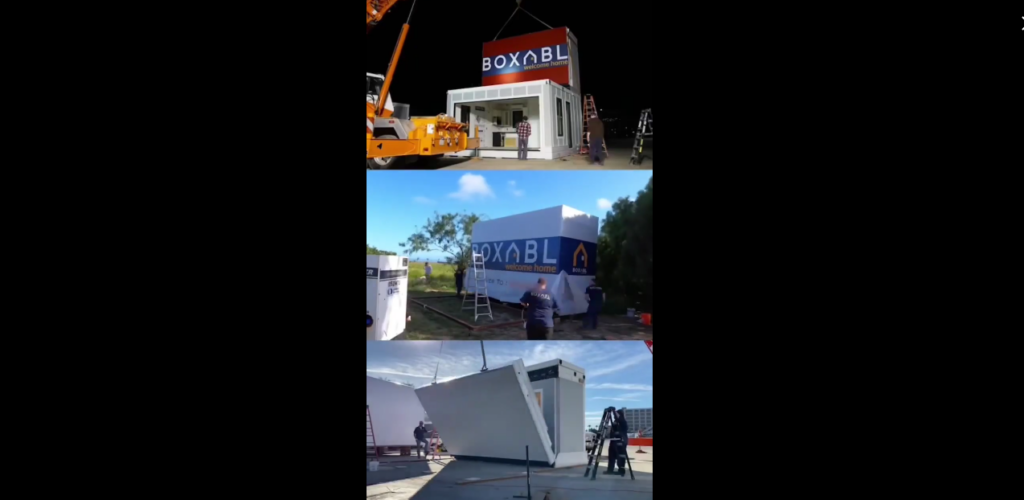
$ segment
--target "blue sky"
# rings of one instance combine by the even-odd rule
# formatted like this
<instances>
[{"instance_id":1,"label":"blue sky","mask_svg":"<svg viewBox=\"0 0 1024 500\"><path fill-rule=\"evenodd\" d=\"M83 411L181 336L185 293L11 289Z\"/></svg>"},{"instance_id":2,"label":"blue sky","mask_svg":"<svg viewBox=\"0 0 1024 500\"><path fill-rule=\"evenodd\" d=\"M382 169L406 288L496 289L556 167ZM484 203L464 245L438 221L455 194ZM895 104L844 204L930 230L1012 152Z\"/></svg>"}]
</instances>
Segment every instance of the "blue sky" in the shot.
<instances>
[{"instance_id":1,"label":"blue sky","mask_svg":"<svg viewBox=\"0 0 1024 500\"><path fill-rule=\"evenodd\" d=\"M603 219L612 203L621 197L635 198L636 194L645 187L652 175L650 171L495 171L475 172L455 171L396 171L367 171L367 243L380 249L402 253L398 243L403 242L430 218L435 210L440 213L469 212L487 216L492 219L560 205L566 205ZM439 253L417 254L413 258L438 260L445 255Z\"/></svg>"},{"instance_id":2,"label":"blue sky","mask_svg":"<svg viewBox=\"0 0 1024 500\"><path fill-rule=\"evenodd\" d=\"M642 341L493 341L484 343L488 369L510 364L517 359L523 359L526 366L555 359L562 359L583 368L587 374L586 395L586 419L588 425L597 425L603 409L609 406L633 408L653 408L653 356ZM443 343L439 341L385 342L367 342L367 376L389 379L396 382L406 382L418 387L431 384L437 365L439 382L478 373L483 364L479 341L447 341Z\"/></svg>"}]
</instances>

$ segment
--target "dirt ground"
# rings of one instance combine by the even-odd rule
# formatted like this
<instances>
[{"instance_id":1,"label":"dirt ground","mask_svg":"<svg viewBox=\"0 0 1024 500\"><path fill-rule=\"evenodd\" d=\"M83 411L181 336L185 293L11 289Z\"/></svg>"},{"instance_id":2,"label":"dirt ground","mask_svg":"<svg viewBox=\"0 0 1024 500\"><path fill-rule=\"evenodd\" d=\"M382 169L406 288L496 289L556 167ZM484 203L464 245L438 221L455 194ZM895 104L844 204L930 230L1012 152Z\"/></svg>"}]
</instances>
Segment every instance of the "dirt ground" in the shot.
<instances>
[{"instance_id":1,"label":"dirt ground","mask_svg":"<svg viewBox=\"0 0 1024 500\"><path fill-rule=\"evenodd\" d=\"M427 162L416 162L400 166L399 169L418 170L448 169L455 170L653 170L653 140L644 149L644 158L640 165L630 165L629 161L632 153L632 144L630 140L624 145L616 143L609 150L609 155L606 159L603 166L589 164L588 157L581 155L575 155L552 160L535 160L521 161L514 159L470 158L455 157L441 158Z\"/></svg>"},{"instance_id":2,"label":"dirt ground","mask_svg":"<svg viewBox=\"0 0 1024 500\"><path fill-rule=\"evenodd\" d=\"M522 317L519 308L510 308L492 300L491 307L496 316L493 322L487 318L479 318L475 324L480 325L501 323L509 320L517 322L513 325L473 331L412 301L417 300L426 305L456 317L470 324L474 324L472 310L460 311L461 300L448 290L423 290L411 292L407 312L412 319L407 325L406 331L394 340L526 340L525 330L518 321ZM641 325L625 317L603 316L598 320L598 330L583 329L581 319L557 318L552 340L653 340L653 327Z\"/></svg>"}]
</instances>

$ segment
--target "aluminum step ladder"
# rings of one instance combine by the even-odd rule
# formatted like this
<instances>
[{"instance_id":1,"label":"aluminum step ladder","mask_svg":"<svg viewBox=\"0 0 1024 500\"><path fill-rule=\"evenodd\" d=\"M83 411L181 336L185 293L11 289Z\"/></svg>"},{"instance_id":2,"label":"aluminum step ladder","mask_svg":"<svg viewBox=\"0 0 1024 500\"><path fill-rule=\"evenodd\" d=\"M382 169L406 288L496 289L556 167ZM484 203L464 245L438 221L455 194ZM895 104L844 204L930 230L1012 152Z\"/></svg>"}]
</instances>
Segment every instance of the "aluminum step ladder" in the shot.
<instances>
[{"instance_id":1,"label":"aluminum step ladder","mask_svg":"<svg viewBox=\"0 0 1024 500\"><path fill-rule=\"evenodd\" d=\"M482 254L472 253L473 265L473 304L467 305L468 299L470 295L470 291L467 286L466 294L463 297L462 306L462 310L474 310L474 323L480 316L488 316L492 321L494 320L487 291L486 271L484 265L484 259Z\"/></svg>"},{"instance_id":2,"label":"aluminum step ladder","mask_svg":"<svg viewBox=\"0 0 1024 500\"><path fill-rule=\"evenodd\" d=\"M642 111L635 138L633 147L633 151L629 163L631 165L640 165L644 157L643 150L645 137L653 137L653 119L650 107L649 108Z\"/></svg>"},{"instance_id":3,"label":"aluminum step ladder","mask_svg":"<svg viewBox=\"0 0 1024 500\"><path fill-rule=\"evenodd\" d=\"M375 438L375 434L373 430L372 422L369 405L366 405L366 417L367 439L367 448L373 447L372 455L379 458L379 450L376 444ZM372 454L369 451L367 454L368 455Z\"/></svg>"}]
</instances>

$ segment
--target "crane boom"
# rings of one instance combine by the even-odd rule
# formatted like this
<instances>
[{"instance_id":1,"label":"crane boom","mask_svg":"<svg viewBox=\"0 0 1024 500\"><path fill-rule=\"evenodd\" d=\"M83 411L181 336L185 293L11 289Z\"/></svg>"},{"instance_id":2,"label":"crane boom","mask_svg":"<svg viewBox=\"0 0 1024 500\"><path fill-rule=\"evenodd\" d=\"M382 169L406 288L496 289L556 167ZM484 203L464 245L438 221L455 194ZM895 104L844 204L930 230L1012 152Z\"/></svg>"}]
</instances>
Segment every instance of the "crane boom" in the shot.
<instances>
[{"instance_id":1,"label":"crane boom","mask_svg":"<svg viewBox=\"0 0 1024 500\"><path fill-rule=\"evenodd\" d=\"M391 7L401 0L367 0L367 33L379 22Z\"/></svg>"}]
</instances>

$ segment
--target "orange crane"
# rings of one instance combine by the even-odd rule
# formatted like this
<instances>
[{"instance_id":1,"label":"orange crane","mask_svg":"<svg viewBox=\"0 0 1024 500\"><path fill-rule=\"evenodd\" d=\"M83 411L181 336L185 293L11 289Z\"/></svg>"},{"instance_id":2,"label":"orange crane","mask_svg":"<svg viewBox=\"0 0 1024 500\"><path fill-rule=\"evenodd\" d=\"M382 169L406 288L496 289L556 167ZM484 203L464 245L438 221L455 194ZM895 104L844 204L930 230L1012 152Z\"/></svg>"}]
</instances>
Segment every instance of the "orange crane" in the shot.
<instances>
[{"instance_id":1,"label":"orange crane","mask_svg":"<svg viewBox=\"0 0 1024 500\"><path fill-rule=\"evenodd\" d=\"M409 22L417 1L413 0L407 20L403 26L385 75L367 73L367 169L383 169L397 167L402 159L414 159L418 157L435 157L448 153L454 153L479 147L478 130L474 138L469 139L469 126L443 113L433 117L413 117L406 119L393 117L394 107L391 99L390 90L399 58L409 30ZM399 0L367 0L367 33L372 29Z\"/></svg>"}]
</instances>

